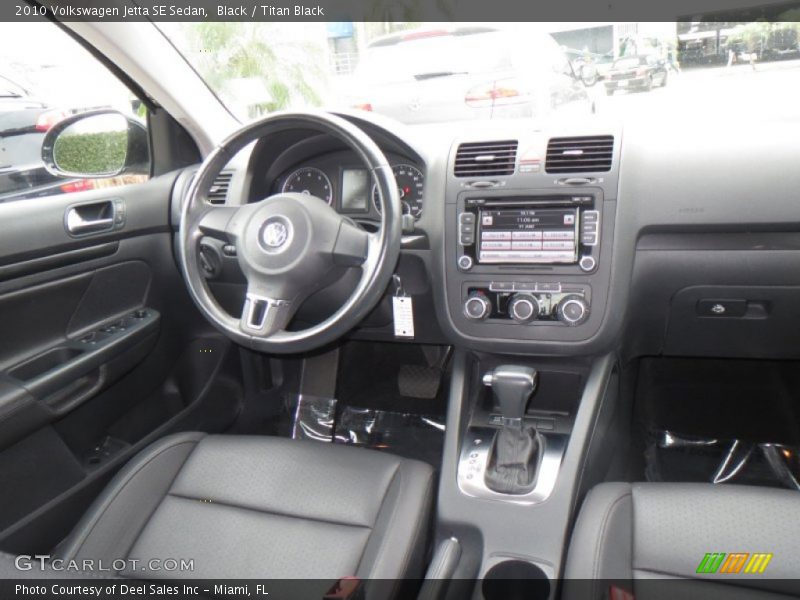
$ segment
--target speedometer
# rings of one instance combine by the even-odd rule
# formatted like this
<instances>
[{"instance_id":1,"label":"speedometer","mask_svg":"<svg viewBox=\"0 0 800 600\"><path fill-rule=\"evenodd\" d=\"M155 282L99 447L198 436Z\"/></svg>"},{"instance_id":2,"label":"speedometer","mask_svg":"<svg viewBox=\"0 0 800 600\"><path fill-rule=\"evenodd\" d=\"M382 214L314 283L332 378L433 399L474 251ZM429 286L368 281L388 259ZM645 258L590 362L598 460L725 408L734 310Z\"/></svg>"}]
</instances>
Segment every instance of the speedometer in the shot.
<instances>
[{"instance_id":1,"label":"speedometer","mask_svg":"<svg viewBox=\"0 0 800 600\"><path fill-rule=\"evenodd\" d=\"M424 178L421 171L415 167L407 164L401 164L393 166L392 170L397 183L399 196L401 200L404 214L412 214L416 220L420 217L422 211ZM372 199L376 210L381 213L380 199L377 185L373 185Z\"/></svg>"},{"instance_id":2,"label":"speedometer","mask_svg":"<svg viewBox=\"0 0 800 600\"><path fill-rule=\"evenodd\" d=\"M289 174L284 181L282 188L282 192L292 192L305 194L317 197L331 206L333 202L333 189L330 180L322 170L314 167L303 167Z\"/></svg>"}]
</instances>

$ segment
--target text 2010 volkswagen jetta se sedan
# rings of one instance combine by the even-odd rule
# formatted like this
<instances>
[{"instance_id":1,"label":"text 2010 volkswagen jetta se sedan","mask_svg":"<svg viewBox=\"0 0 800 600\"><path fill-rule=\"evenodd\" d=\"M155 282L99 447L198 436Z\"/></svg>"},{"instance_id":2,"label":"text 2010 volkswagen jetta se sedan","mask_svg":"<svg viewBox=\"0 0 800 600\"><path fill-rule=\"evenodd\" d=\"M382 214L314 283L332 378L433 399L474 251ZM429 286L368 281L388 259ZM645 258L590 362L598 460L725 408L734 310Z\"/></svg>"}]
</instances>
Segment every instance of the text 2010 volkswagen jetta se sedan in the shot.
<instances>
[{"instance_id":1,"label":"text 2010 volkswagen jetta se sedan","mask_svg":"<svg viewBox=\"0 0 800 600\"><path fill-rule=\"evenodd\" d=\"M800 513L800 370L800 111L796 102L800 61L728 63L730 48L797 42L797 26L769 12L766 19L656 23L516 23L493 26L411 22L23 21L0 23L0 71L38 91L48 106L94 106L57 116L42 137L40 162L56 181L91 182L58 194L0 196L0 569L3 597L70 595L74 597L471 598L773 598L798 596ZM605 83L586 87L567 57L581 56L581 72L598 55L670 66L669 84L643 94L605 96ZM520 39L542 41L537 52L510 53ZM489 54L470 44L482 35L499 45ZM393 72L373 68L382 51ZM392 102L379 100L393 80ZM478 93L486 110L472 110Z\"/></svg>"}]
</instances>

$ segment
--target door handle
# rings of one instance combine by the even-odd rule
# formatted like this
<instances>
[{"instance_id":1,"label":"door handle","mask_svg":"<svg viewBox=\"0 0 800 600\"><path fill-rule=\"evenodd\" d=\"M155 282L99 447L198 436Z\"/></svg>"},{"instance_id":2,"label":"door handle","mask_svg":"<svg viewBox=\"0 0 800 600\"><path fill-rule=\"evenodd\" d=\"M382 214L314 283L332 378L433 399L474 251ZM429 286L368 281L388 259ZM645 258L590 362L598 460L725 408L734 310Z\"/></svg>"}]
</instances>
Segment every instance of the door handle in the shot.
<instances>
[{"instance_id":1,"label":"door handle","mask_svg":"<svg viewBox=\"0 0 800 600\"><path fill-rule=\"evenodd\" d=\"M68 208L65 220L65 226L68 232L73 235L83 235L111 230L114 227L115 207L111 200L87 204L77 205Z\"/></svg>"}]
</instances>

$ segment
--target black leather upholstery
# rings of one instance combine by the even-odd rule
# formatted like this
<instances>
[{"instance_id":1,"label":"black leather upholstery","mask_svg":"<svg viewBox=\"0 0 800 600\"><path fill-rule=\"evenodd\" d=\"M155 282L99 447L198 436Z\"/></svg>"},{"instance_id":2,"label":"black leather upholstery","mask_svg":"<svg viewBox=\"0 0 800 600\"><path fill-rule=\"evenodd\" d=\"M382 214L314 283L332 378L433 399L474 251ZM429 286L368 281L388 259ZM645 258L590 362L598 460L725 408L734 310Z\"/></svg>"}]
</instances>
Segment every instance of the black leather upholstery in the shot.
<instances>
[{"instance_id":1,"label":"black leather upholstery","mask_svg":"<svg viewBox=\"0 0 800 600\"><path fill-rule=\"evenodd\" d=\"M152 579L163 577L221 578L299 578L335 580L346 575L382 580L422 576L424 547L433 492L432 469L426 464L360 448L266 437L218 436L189 433L166 437L139 454L113 480L58 551L62 558L139 559L146 569L120 575ZM147 571L145 563L151 558L195 559L193 572Z\"/></svg>"},{"instance_id":2,"label":"black leather upholstery","mask_svg":"<svg viewBox=\"0 0 800 600\"><path fill-rule=\"evenodd\" d=\"M584 580L580 583L565 582L565 598L604 598L610 582L625 582L622 587L631 587L637 599L657 597L738 598L776 598L800 595L800 582L796 579L800 570L800 494L794 491L733 485L651 483L647 484L607 483L595 487L586 498L573 532L565 573L566 580ZM773 553L765 573L756 575L698 574L697 569L705 554L713 552L738 553ZM667 578L684 580L665 585L644 582ZM595 580L595 585L587 584L586 580Z\"/></svg>"}]
</instances>

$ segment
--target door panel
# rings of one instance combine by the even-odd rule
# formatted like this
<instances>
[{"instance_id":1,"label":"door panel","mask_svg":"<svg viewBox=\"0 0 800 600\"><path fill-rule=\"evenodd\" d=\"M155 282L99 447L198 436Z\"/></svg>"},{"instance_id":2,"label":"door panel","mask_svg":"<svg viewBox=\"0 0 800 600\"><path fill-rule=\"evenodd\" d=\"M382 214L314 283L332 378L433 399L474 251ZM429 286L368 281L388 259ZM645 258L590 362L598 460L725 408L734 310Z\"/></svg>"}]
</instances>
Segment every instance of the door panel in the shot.
<instances>
[{"instance_id":1,"label":"door panel","mask_svg":"<svg viewBox=\"0 0 800 600\"><path fill-rule=\"evenodd\" d=\"M4 492L0 510L0 550L47 553L69 530L103 484L138 449L167 432L195 428L218 432L233 423L241 402L238 356L229 342L214 332L191 303L173 255L173 231L169 223L171 193L177 172L136 185L0 204L0 223L6 225L0 241L0 483ZM124 219L111 230L76 236L66 230L66 215L73 206L109 201L124 208Z\"/></svg>"},{"instance_id":2,"label":"door panel","mask_svg":"<svg viewBox=\"0 0 800 600\"><path fill-rule=\"evenodd\" d=\"M66 217L76 204L82 205L96 203L104 194L103 190L0 204L0 222L15 224L8 228L0 243L0 263L7 277L0 287L0 378L4 382L0 399L0 449L61 416L105 389L147 355L156 341L161 313L154 309L146 309L147 294L152 282L152 267L143 260L124 260L119 257L119 241L146 233L169 231L167 219L170 193L174 177L165 176L141 185L114 189L114 205L124 207L124 220L112 230L82 236L78 240L68 231ZM114 252L104 256L84 250L113 244ZM68 265L71 269L62 272L61 265ZM70 260L59 260L66 254Z\"/></svg>"},{"instance_id":3,"label":"door panel","mask_svg":"<svg viewBox=\"0 0 800 600\"><path fill-rule=\"evenodd\" d=\"M13 223L13 227L5 227L0 240L0 267L60 254L71 250L96 246L102 243L136 235L168 230L169 198L176 174L167 174L143 184L10 202L0 203L0 223L6 224ZM104 231L77 237L67 231L66 218L72 207L77 204L89 204L110 200L124 205L124 224L110 231Z\"/></svg>"}]
</instances>

